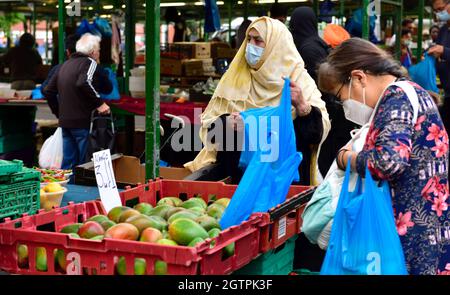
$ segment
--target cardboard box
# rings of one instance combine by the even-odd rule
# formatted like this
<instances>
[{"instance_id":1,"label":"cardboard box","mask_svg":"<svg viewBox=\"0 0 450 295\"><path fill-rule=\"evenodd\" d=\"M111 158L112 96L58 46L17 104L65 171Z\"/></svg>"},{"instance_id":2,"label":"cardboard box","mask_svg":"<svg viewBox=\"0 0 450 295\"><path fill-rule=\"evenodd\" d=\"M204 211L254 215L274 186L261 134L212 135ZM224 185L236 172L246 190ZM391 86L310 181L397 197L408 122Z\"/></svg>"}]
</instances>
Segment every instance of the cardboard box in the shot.
<instances>
[{"instance_id":1,"label":"cardboard box","mask_svg":"<svg viewBox=\"0 0 450 295\"><path fill-rule=\"evenodd\" d=\"M231 49L230 45L228 43L222 42L212 42L210 46L211 46L211 57L214 59L220 58L219 51L219 49L225 50L227 49Z\"/></svg>"},{"instance_id":2,"label":"cardboard box","mask_svg":"<svg viewBox=\"0 0 450 295\"><path fill-rule=\"evenodd\" d=\"M112 160L114 174L118 188L122 189L128 186L135 186L140 183L145 183L145 165L140 163L139 159L135 157L127 156L120 154L115 154L111 156ZM96 181L93 162L89 162L76 167L74 172L75 176L75 184L90 186L97 186ZM192 173L184 168L160 167L160 177L166 179L181 180Z\"/></svg>"},{"instance_id":3,"label":"cardboard box","mask_svg":"<svg viewBox=\"0 0 450 295\"><path fill-rule=\"evenodd\" d=\"M160 61L160 73L166 75L170 75L181 76L183 73L183 65L182 60L173 59L165 58L161 58Z\"/></svg>"},{"instance_id":4,"label":"cardboard box","mask_svg":"<svg viewBox=\"0 0 450 295\"><path fill-rule=\"evenodd\" d=\"M185 58L192 59L198 59L211 58L211 43L203 42L177 42L172 44L171 51L174 51L182 53L185 57Z\"/></svg>"},{"instance_id":5,"label":"cardboard box","mask_svg":"<svg viewBox=\"0 0 450 295\"><path fill-rule=\"evenodd\" d=\"M202 60L198 59L190 59L188 60L183 60L183 64L184 74L187 76L202 76L204 71L203 67L203 63Z\"/></svg>"},{"instance_id":6,"label":"cardboard box","mask_svg":"<svg viewBox=\"0 0 450 295\"><path fill-rule=\"evenodd\" d=\"M229 48L219 47L221 48L217 48L217 57L215 58L220 58L233 59L237 53L239 51L236 49Z\"/></svg>"}]
</instances>

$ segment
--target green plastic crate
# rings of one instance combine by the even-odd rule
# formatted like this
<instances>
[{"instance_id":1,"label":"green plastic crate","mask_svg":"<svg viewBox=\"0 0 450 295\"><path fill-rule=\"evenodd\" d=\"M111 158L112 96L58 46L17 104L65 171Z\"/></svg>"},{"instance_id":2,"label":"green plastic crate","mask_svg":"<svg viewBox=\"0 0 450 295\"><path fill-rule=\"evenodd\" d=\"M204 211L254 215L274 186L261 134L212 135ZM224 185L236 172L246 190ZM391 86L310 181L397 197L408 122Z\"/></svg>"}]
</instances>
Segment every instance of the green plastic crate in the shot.
<instances>
[{"instance_id":1,"label":"green plastic crate","mask_svg":"<svg viewBox=\"0 0 450 295\"><path fill-rule=\"evenodd\" d=\"M31 147L33 144L33 137L34 137L31 132L30 133L20 134L7 135L2 137L0 137L0 154L7 153L20 150Z\"/></svg>"},{"instance_id":2,"label":"green plastic crate","mask_svg":"<svg viewBox=\"0 0 450 295\"><path fill-rule=\"evenodd\" d=\"M23 166L23 162L19 160L8 161L4 160L0 160L0 176L3 176L18 172L22 170Z\"/></svg>"},{"instance_id":3,"label":"green plastic crate","mask_svg":"<svg viewBox=\"0 0 450 295\"><path fill-rule=\"evenodd\" d=\"M22 171L18 173L14 173L9 175L0 177L0 222L4 220L4 218L9 217L14 219L19 217L24 213L35 214L40 207L40 172L27 168L22 168Z\"/></svg>"},{"instance_id":4,"label":"green plastic crate","mask_svg":"<svg viewBox=\"0 0 450 295\"><path fill-rule=\"evenodd\" d=\"M277 248L270 251L259 256L247 265L232 274L239 275L286 275L290 274L293 270L295 243L298 236L296 235Z\"/></svg>"}]
</instances>

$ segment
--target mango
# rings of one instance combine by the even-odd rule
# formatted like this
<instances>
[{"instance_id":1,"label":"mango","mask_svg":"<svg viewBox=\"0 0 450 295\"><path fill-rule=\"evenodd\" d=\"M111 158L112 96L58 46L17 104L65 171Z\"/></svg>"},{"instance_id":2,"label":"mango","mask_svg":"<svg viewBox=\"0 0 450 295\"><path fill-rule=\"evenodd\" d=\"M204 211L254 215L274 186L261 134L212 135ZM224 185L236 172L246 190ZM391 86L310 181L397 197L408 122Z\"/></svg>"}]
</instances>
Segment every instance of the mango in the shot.
<instances>
[{"instance_id":1,"label":"mango","mask_svg":"<svg viewBox=\"0 0 450 295\"><path fill-rule=\"evenodd\" d=\"M90 238L90 240L102 241L104 239L104 235L100 235Z\"/></svg>"},{"instance_id":2,"label":"mango","mask_svg":"<svg viewBox=\"0 0 450 295\"><path fill-rule=\"evenodd\" d=\"M146 215L150 215L149 214L153 208L153 206L152 205L148 203L143 202L134 206L133 208L138 211L142 214Z\"/></svg>"},{"instance_id":3,"label":"mango","mask_svg":"<svg viewBox=\"0 0 450 295\"><path fill-rule=\"evenodd\" d=\"M169 218L168 221L169 225L174 221L177 219L182 218L187 218L193 220L194 220L199 217L195 214L186 210L187 211L184 211L176 213Z\"/></svg>"},{"instance_id":4,"label":"mango","mask_svg":"<svg viewBox=\"0 0 450 295\"><path fill-rule=\"evenodd\" d=\"M205 215L195 219L196 222L199 223L208 233L211 229L215 228L219 229L221 228L220 225L215 218L208 216L209 215Z\"/></svg>"},{"instance_id":5,"label":"mango","mask_svg":"<svg viewBox=\"0 0 450 295\"><path fill-rule=\"evenodd\" d=\"M126 211L131 210L131 208L123 206L119 206L110 210L107 216L108 216L108 218L116 223L118 223L121 214Z\"/></svg>"},{"instance_id":6,"label":"mango","mask_svg":"<svg viewBox=\"0 0 450 295\"><path fill-rule=\"evenodd\" d=\"M80 236L76 233L70 233L69 236L73 238L77 238L80 239Z\"/></svg>"},{"instance_id":7,"label":"mango","mask_svg":"<svg viewBox=\"0 0 450 295\"><path fill-rule=\"evenodd\" d=\"M155 243L163 245L175 246L179 245L173 240L165 239L161 239L159 240Z\"/></svg>"},{"instance_id":8,"label":"mango","mask_svg":"<svg viewBox=\"0 0 450 295\"><path fill-rule=\"evenodd\" d=\"M180 205L184 202L180 199L175 197L165 197L158 201L157 205L169 205L175 207L181 206Z\"/></svg>"},{"instance_id":9,"label":"mango","mask_svg":"<svg viewBox=\"0 0 450 295\"><path fill-rule=\"evenodd\" d=\"M55 262L56 264L60 269L61 270L65 272L67 267L67 263L65 255L64 250L60 249L56 249L55 254Z\"/></svg>"},{"instance_id":10,"label":"mango","mask_svg":"<svg viewBox=\"0 0 450 295\"><path fill-rule=\"evenodd\" d=\"M119 239L126 240L137 240L139 236L139 232L137 228L133 225L128 223L120 223L113 226L107 230L105 234L105 238Z\"/></svg>"},{"instance_id":11,"label":"mango","mask_svg":"<svg viewBox=\"0 0 450 295\"><path fill-rule=\"evenodd\" d=\"M50 183L43 188L45 192L50 193L57 192L59 192L65 189L58 183Z\"/></svg>"},{"instance_id":12,"label":"mango","mask_svg":"<svg viewBox=\"0 0 450 295\"><path fill-rule=\"evenodd\" d=\"M147 242L154 243L158 241L159 240L163 239L163 234L157 229L153 228L149 227L151 228L146 228L141 234L139 241L143 242Z\"/></svg>"},{"instance_id":13,"label":"mango","mask_svg":"<svg viewBox=\"0 0 450 295\"><path fill-rule=\"evenodd\" d=\"M213 217L218 220L221 218L225 210L226 209L222 206L217 204L211 204L207 209L207 214L212 217Z\"/></svg>"},{"instance_id":14,"label":"mango","mask_svg":"<svg viewBox=\"0 0 450 295\"><path fill-rule=\"evenodd\" d=\"M176 213L184 211L188 210L187 209L180 207L174 207L167 211L167 212L164 218L167 220L173 215Z\"/></svg>"},{"instance_id":15,"label":"mango","mask_svg":"<svg viewBox=\"0 0 450 295\"><path fill-rule=\"evenodd\" d=\"M82 223L77 223L69 225L68 225L63 228L62 228L60 232L63 233L69 234L72 233L77 233L79 230L83 225Z\"/></svg>"},{"instance_id":16,"label":"mango","mask_svg":"<svg viewBox=\"0 0 450 295\"><path fill-rule=\"evenodd\" d=\"M141 258L135 258L134 269L134 274L137 275L145 275L146 273L146 263L145 259ZM127 275L126 268L126 261L124 256L120 257L116 265L116 270L119 275Z\"/></svg>"},{"instance_id":17,"label":"mango","mask_svg":"<svg viewBox=\"0 0 450 295\"><path fill-rule=\"evenodd\" d=\"M81 238L88 239L90 239L94 237L99 235L103 235L105 232L102 226L98 223L94 221L88 221L79 229L78 234Z\"/></svg>"},{"instance_id":18,"label":"mango","mask_svg":"<svg viewBox=\"0 0 450 295\"><path fill-rule=\"evenodd\" d=\"M214 238L220 235L221 231L219 228L215 228L211 229L209 232L208 230L208 234L210 238Z\"/></svg>"},{"instance_id":19,"label":"mango","mask_svg":"<svg viewBox=\"0 0 450 295\"><path fill-rule=\"evenodd\" d=\"M209 237L208 234L204 228L194 221L190 219L185 218L181 218L173 221L169 226L169 233L172 239L176 242L181 245L187 245L195 238L199 237L205 239Z\"/></svg>"},{"instance_id":20,"label":"mango","mask_svg":"<svg viewBox=\"0 0 450 295\"><path fill-rule=\"evenodd\" d=\"M130 209L122 213L119 218L119 223L123 223L128 219L133 216L137 216L142 214L138 211L134 209Z\"/></svg>"},{"instance_id":21,"label":"mango","mask_svg":"<svg viewBox=\"0 0 450 295\"><path fill-rule=\"evenodd\" d=\"M154 274L157 275L166 275L168 267L166 262L160 260L156 260L158 261L155 261L154 270Z\"/></svg>"},{"instance_id":22,"label":"mango","mask_svg":"<svg viewBox=\"0 0 450 295\"><path fill-rule=\"evenodd\" d=\"M203 199L199 198L192 198L187 200L180 206L187 209L194 207L199 207L205 209L207 208L207 205Z\"/></svg>"},{"instance_id":23,"label":"mango","mask_svg":"<svg viewBox=\"0 0 450 295\"><path fill-rule=\"evenodd\" d=\"M227 198L222 198L218 200L213 203L221 206L225 208L227 208L229 204L231 199Z\"/></svg>"},{"instance_id":24,"label":"mango","mask_svg":"<svg viewBox=\"0 0 450 295\"><path fill-rule=\"evenodd\" d=\"M173 206L167 205L161 205L157 206L151 211L149 215L152 216L158 216L162 218L164 218L169 210L173 208Z\"/></svg>"},{"instance_id":25,"label":"mango","mask_svg":"<svg viewBox=\"0 0 450 295\"><path fill-rule=\"evenodd\" d=\"M47 256L46 249L43 247L38 247L34 250L36 250L36 270L39 271L43 272L47 272L48 268L47 260Z\"/></svg>"},{"instance_id":26,"label":"mango","mask_svg":"<svg viewBox=\"0 0 450 295\"><path fill-rule=\"evenodd\" d=\"M109 220L106 220L100 223L100 224L103 228L105 231L109 229L111 227L117 224L113 221Z\"/></svg>"},{"instance_id":27,"label":"mango","mask_svg":"<svg viewBox=\"0 0 450 295\"><path fill-rule=\"evenodd\" d=\"M234 255L235 251L235 244L234 242L224 247L223 250L222 255L223 259L225 259Z\"/></svg>"},{"instance_id":28,"label":"mango","mask_svg":"<svg viewBox=\"0 0 450 295\"><path fill-rule=\"evenodd\" d=\"M18 264L19 268L28 268L29 266L29 257L28 248L26 245L20 244L19 244L17 248Z\"/></svg>"},{"instance_id":29,"label":"mango","mask_svg":"<svg viewBox=\"0 0 450 295\"><path fill-rule=\"evenodd\" d=\"M140 233L146 228L150 227L163 231L167 230L168 226L168 224L166 220L165 219L158 216L148 216L143 215L139 216L134 216L126 221L129 223L135 225L138 229Z\"/></svg>"},{"instance_id":30,"label":"mango","mask_svg":"<svg viewBox=\"0 0 450 295\"><path fill-rule=\"evenodd\" d=\"M221 232L222 231L218 228L212 228L208 233L209 237L212 239L219 236ZM212 240L210 244L210 248L213 248L216 244L216 240Z\"/></svg>"},{"instance_id":31,"label":"mango","mask_svg":"<svg viewBox=\"0 0 450 295\"><path fill-rule=\"evenodd\" d=\"M146 275L146 271L147 267L146 260L142 258L136 258L135 261L134 270L134 274L137 275Z\"/></svg>"},{"instance_id":32,"label":"mango","mask_svg":"<svg viewBox=\"0 0 450 295\"><path fill-rule=\"evenodd\" d=\"M193 207L189 209L187 209L188 211L193 213L197 215L197 216L201 216L205 214L206 214L206 210L200 207Z\"/></svg>"},{"instance_id":33,"label":"mango","mask_svg":"<svg viewBox=\"0 0 450 295\"><path fill-rule=\"evenodd\" d=\"M195 247L196 245L204 242L204 239L203 239L199 237L195 238L188 244L188 247Z\"/></svg>"},{"instance_id":34,"label":"mango","mask_svg":"<svg viewBox=\"0 0 450 295\"><path fill-rule=\"evenodd\" d=\"M142 231L149 227L154 227L157 225L155 221L148 216L141 214L142 215L133 216L126 220L127 221L125 222L133 225L138 229L140 235L142 232Z\"/></svg>"},{"instance_id":35,"label":"mango","mask_svg":"<svg viewBox=\"0 0 450 295\"><path fill-rule=\"evenodd\" d=\"M105 221L109 221L108 217L104 215L96 215L94 216L93 216L86 220L86 222L90 221L94 221L100 224Z\"/></svg>"}]
</instances>

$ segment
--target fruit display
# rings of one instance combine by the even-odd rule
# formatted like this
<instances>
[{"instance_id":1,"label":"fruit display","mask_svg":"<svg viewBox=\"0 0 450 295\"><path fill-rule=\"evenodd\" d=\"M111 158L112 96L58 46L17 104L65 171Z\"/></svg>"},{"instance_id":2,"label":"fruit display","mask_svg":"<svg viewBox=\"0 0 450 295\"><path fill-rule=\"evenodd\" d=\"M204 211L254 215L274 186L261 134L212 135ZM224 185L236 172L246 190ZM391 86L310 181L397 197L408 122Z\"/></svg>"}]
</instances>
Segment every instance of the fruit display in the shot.
<instances>
[{"instance_id":1,"label":"fruit display","mask_svg":"<svg viewBox=\"0 0 450 295\"><path fill-rule=\"evenodd\" d=\"M219 220L229 202L224 199L220 199L212 203L208 206L204 200L200 198L192 198L183 202L180 198L168 197L160 200L155 207L147 203L139 203L132 208L124 206L115 207L109 211L108 215L96 215L89 218L83 223L77 223L66 226L59 232L69 234L75 234L83 239L100 240L106 238L154 243L173 246L178 245L194 247L199 243L204 241L208 238L212 238L217 237L220 232L220 227ZM44 188L50 190L57 189L58 184L51 183ZM215 234L211 236L209 232L213 231Z\"/></svg>"},{"instance_id":2,"label":"fruit display","mask_svg":"<svg viewBox=\"0 0 450 295\"><path fill-rule=\"evenodd\" d=\"M36 167L32 168L41 173L41 182L44 183L54 183L66 181L70 176L72 174L72 170L52 169L44 169Z\"/></svg>"},{"instance_id":3,"label":"fruit display","mask_svg":"<svg viewBox=\"0 0 450 295\"><path fill-rule=\"evenodd\" d=\"M138 241L144 243L154 243L159 245L196 247L207 239L217 237L221 231L219 223L220 218L229 201L220 199L208 205L201 198L192 198L186 201L173 197L168 197L160 200L155 207L147 203L139 203L132 208L124 206L115 207L109 211L108 215L95 215L89 218L83 223L68 224L59 231L74 238L87 239L95 241L101 241L105 238L123 240ZM61 270L65 270L66 261L63 250L56 249L54 254L56 266ZM135 258L134 274L146 274L146 260ZM124 257L120 257L115 266L116 273L121 275L126 274L126 263ZM167 266L164 261L155 261L155 274L166 274ZM18 248L20 262L25 264L27 257L27 250L23 246ZM47 190L57 189L57 184L53 183L46 186ZM233 255L230 246L224 252ZM44 270L43 263L40 264Z\"/></svg>"},{"instance_id":4,"label":"fruit display","mask_svg":"<svg viewBox=\"0 0 450 295\"><path fill-rule=\"evenodd\" d=\"M47 211L52 209L53 207L60 206L61 203L63 198L64 193L66 193L68 189L62 186L58 183L52 182L53 183L49 183L40 189L40 204L41 208L47 210Z\"/></svg>"}]
</instances>

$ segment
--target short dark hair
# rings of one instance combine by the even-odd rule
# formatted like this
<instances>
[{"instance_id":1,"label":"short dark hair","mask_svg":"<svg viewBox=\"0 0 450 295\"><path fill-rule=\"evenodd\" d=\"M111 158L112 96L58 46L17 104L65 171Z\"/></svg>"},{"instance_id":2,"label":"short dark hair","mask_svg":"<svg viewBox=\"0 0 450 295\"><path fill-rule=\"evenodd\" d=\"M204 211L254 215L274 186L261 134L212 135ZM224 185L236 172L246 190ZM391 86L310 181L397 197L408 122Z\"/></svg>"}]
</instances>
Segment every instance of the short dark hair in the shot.
<instances>
[{"instance_id":1,"label":"short dark hair","mask_svg":"<svg viewBox=\"0 0 450 295\"><path fill-rule=\"evenodd\" d=\"M402 21L402 27L404 27L410 24L414 23L414 20L410 19L406 19Z\"/></svg>"},{"instance_id":2,"label":"short dark hair","mask_svg":"<svg viewBox=\"0 0 450 295\"><path fill-rule=\"evenodd\" d=\"M283 17L287 17L288 13L288 8L284 5L277 3L275 3L271 6L270 11L270 17L272 18Z\"/></svg>"},{"instance_id":3,"label":"short dark hair","mask_svg":"<svg viewBox=\"0 0 450 295\"><path fill-rule=\"evenodd\" d=\"M35 45L35 39L33 35L29 33L25 33L20 37L19 42L19 46L20 46L24 48L33 48Z\"/></svg>"},{"instance_id":4,"label":"short dark hair","mask_svg":"<svg viewBox=\"0 0 450 295\"><path fill-rule=\"evenodd\" d=\"M436 25L434 25L430 27L429 31L430 35L431 35L431 34L433 30L433 29L437 29L440 30L440 27Z\"/></svg>"},{"instance_id":5,"label":"short dark hair","mask_svg":"<svg viewBox=\"0 0 450 295\"><path fill-rule=\"evenodd\" d=\"M68 50L70 54L75 53L76 51L76 44L80 37L76 34L72 34L72 35L67 36L65 40L65 49Z\"/></svg>"},{"instance_id":6,"label":"short dark hair","mask_svg":"<svg viewBox=\"0 0 450 295\"><path fill-rule=\"evenodd\" d=\"M401 36L401 37L405 36L409 34L412 34L411 30L407 29L402 29Z\"/></svg>"}]
</instances>

